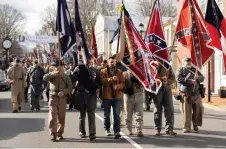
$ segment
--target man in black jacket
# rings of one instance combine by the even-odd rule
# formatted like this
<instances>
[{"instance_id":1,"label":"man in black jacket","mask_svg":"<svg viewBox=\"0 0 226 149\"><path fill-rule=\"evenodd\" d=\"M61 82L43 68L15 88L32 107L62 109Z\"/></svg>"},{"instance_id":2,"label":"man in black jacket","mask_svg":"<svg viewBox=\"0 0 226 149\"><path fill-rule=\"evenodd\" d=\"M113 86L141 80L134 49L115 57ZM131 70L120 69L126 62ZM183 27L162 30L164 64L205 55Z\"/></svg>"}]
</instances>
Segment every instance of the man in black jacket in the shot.
<instances>
[{"instance_id":1,"label":"man in black jacket","mask_svg":"<svg viewBox=\"0 0 226 149\"><path fill-rule=\"evenodd\" d=\"M96 85L99 78L98 70L90 66L89 64L85 65L84 64L81 58L80 57L79 64L75 69L72 75L73 79L72 79L74 84L76 85L75 104L75 108L80 111L79 122L79 128L80 136L81 138L85 138L86 134L85 127L85 123L86 111L88 115L89 131L89 138L91 141L95 139L96 139L96 133L95 116L95 112L97 100L96 91L99 88Z\"/></svg>"}]
</instances>

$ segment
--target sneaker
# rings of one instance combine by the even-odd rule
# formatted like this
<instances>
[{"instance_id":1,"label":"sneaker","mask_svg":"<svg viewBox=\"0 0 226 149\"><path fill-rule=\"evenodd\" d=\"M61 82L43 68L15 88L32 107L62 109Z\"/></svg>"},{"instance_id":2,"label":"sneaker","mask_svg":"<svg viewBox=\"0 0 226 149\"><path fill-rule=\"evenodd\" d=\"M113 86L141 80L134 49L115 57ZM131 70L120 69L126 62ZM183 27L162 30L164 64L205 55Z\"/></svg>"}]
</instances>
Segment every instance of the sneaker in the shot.
<instances>
[{"instance_id":1,"label":"sneaker","mask_svg":"<svg viewBox=\"0 0 226 149\"><path fill-rule=\"evenodd\" d=\"M139 131L139 133L138 131L136 135L138 136L136 137L143 137L144 136L142 132L143 131Z\"/></svg>"},{"instance_id":2,"label":"sneaker","mask_svg":"<svg viewBox=\"0 0 226 149\"><path fill-rule=\"evenodd\" d=\"M13 110L12 114L13 113L18 113L18 110Z\"/></svg>"},{"instance_id":3,"label":"sneaker","mask_svg":"<svg viewBox=\"0 0 226 149\"><path fill-rule=\"evenodd\" d=\"M21 111L21 107L19 105L18 110L19 111Z\"/></svg>"},{"instance_id":4,"label":"sneaker","mask_svg":"<svg viewBox=\"0 0 226 149\"><path fill-rule=\"evenodd\" d=\"M170 130L166 131L167 136L168 135L171 135L174 136L178 134L172 130Z\"/></svg>"},{"instance_id":5,"label":"sneaker","mask_svg":"<svg viewBox=\"0 0 226 149\"><path fill-rule=\"evenodd\" d=\"M111 136L111 134L110 130L106 130L108 131L105 131L105 135L107 136Z\"/></svg>"},{"instance_id":6,"label":"sneaker","mask_svg":"<svg viewBox=\"0 0 226 149\"><path fill-rule=\"evenodd\" d=\"M119 132L115 134L114 139L119 139L121 136Z\"/></svg>"},{"instance_id":7,"label":"sneaker","mask_svg":"<svg viewBox=\"0 0 226 149\"><path fill-rule=\"evenodd\" d=\"M86 136L86 134L85 133L81 133L81 131L79 135L81 139L82 138L85 138Z\"/></svg>"},{"instance_id":8,"label":"sneaker","mask_svg":"<svg viewBox=\"0 0 226 149\"><path fill-rule=\"evenodd\" d=\"M51 140L52 142L56 142L57 140L56 141L56 136L52 136Z\"/></svg>"},{"instance_id":9,"label":"sneaker","mask_svg":"<svg viewBox=\"0 0 226 149\"><path fill-rule=\"evenodd\" d=\"M96 139L96 135L94 134L89 136L90 141L92 141Z\"/></svg>"}]
</instances>

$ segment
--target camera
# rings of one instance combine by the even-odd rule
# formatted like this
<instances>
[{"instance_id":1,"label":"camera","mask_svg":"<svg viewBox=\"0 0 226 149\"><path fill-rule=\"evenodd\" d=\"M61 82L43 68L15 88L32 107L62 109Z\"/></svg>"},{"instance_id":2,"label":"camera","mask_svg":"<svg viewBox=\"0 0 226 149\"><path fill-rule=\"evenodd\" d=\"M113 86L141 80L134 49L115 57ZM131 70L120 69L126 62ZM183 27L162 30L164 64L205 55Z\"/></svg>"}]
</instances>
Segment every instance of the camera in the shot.
<instances>
[{"instance_id":1,"label":"camera","mask_svg":"<svg viewBox=\"0 0 226 149\"><path fill-rule=\"evenodd\" d=\"M178 94L173 96L175 97L174 98L179 101L182 100L182 95Z\"/></svg>"}]
</instances>

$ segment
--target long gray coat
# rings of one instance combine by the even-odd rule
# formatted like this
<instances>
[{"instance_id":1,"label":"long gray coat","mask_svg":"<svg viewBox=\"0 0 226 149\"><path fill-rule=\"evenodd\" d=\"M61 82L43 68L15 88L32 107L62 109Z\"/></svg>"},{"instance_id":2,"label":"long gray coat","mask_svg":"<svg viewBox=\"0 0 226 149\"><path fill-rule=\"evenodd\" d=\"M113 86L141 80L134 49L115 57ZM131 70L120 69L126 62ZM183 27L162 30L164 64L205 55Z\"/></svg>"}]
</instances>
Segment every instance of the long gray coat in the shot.
<instances>
[{"instance_id":1,"label":"long gray coat","mask_svg":"<svg viewBox=\"0 0 226 149\"><path fill-rule=\"evenodd\" d=\"M28 92L29 94L33 94L37 95L41 94L43 89L42 90L43 81L43 77L45 73L44 74L44 69L40 67L36 67L38 68L31 67L31 69L29 69L29 70L26 77L27 81L28 83L29 81L29 88Z\"/></svg>"},{"instance_id":2,"label":"long gray coat","mask_svg":"<svg viewBox=\"0 0 226 149\"><path fill-rule=\"evenodd\" d=\"M96 91L98 88L98 86L96 85L99 79L98 69L93 68L93 67L86 69L84 65L82 66L77 66L74 71L72 75L72 80L75 86L76 86L76 90L73 96L74 99L75 97L75 108L80 111L83 112L87 111L92 111L96 109L97 99ZM89 74L86 74L90 72L91 78L89 78ZM93 77L93 74L96 74L96 78ZM89 69L89 72L87 70Z\"/></svg>"}]
</instances>

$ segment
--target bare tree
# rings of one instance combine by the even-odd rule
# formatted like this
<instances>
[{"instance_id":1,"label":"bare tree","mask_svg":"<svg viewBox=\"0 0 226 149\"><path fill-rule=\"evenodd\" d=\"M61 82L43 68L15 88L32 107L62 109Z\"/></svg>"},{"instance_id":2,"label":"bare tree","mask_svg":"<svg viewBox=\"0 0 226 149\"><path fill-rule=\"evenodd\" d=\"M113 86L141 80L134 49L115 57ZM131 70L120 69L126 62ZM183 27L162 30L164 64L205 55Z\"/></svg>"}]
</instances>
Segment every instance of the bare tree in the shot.
<instances>
[{"instance_id":1,"label":"bare tree","mask_svg":"<svg viewBox=\"0 0 226 149\"><path fill-rule=\"evenodd\" d=\"M56 34L56 6L50 6L48 7L47 7L43 13L41 15L41 19L43 24L41 30L37 33L35 34L38 35L38 34L42 35L55 36Z\"/></svg>"},{"instance_id":2,"label":"bare tree","mask_svg":"<svg viewBox=\"0 0 226 149\"><path fill-rule=\"evenodd\" d=\"M104 0L78 0L79 10L80 15L82 23L83 29L85 32L88 41L90 37L90 35L89 34L92 23L94 25L96 21L96 18L98 14L101 14L109 16L112 15L116 15L117 11L116 13L113 8L113 3L112 1ZM73 22L74 20L74 11L75 13L74 6L74 0L68 0L69 7L71 14Z\"/></svg>"},{"instance_id":3,"label":"bare tree","mask_svg":"<svg viewBox=\"0 0 226 149\"><path fill-rule=\"evenodd\" d=\"M2 37L7 36L9 36L12 40L16 40L21 33L23 33L23 26L25 22L25 17L15 8L14 7L7 4L3 5L0 5L0 32Z\"/></svg>"},{"instance_id":4,"label":"bare tree","mask_svg":"<svg viewBox=\"0 0 226 149\"><path fill-rule=\"evenodd\" d=\"M162 16L165 17L172 17L176 16L176 7L172 5L173 1L174 0L159 0L160 6L160 11ZM151 14L151 13L155 0L136 0L136 2L138 6L138 12L143 16L150 16Z\"/></svg>"}]
</instances>

